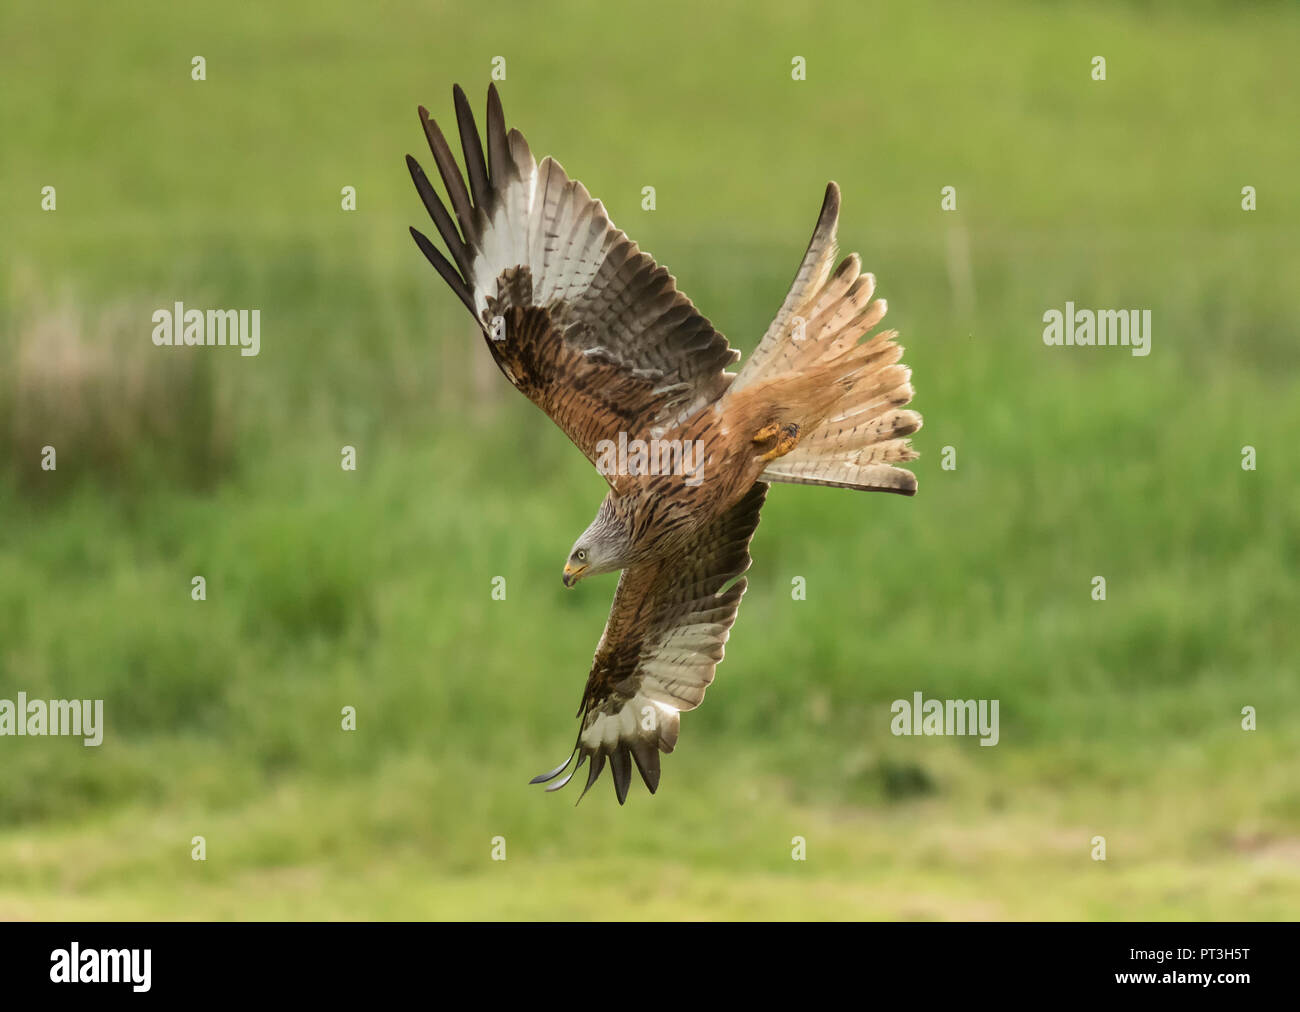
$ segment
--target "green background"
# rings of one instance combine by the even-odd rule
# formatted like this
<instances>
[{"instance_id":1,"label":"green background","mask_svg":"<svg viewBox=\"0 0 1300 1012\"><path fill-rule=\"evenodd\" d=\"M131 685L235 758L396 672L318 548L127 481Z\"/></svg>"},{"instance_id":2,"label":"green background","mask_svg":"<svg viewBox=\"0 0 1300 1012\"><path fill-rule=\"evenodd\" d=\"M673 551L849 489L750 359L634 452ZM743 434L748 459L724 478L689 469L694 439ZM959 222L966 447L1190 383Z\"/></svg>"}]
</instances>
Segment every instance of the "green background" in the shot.
<instances>
[{"instance_id":1,"label":"green background","mask_svg":"<svg viewBox=\"0 0 1300 1012\"><path fill-rule=\"evenodd\" d=\"M102 697L108 730L98 750L65 738L0 738L0 918L1295 918L1300 912L1298 373L1300 8L1287 3L659 4L637 11L606 4L53 4L10 0L0 19L0 696ZM572 746L575 709L616 578L562 588L558 572L605 489L581 455L495 372L469 318L412 245L406 226L429 227L402 161L408 151L429 164L415 105L449 123L452 82L464 84L479 115L495 56L507 120L587 186L743 352L751 350L785 295L830 178L844 189L840 242L876 274L915 374L920 492L912 498L777 486L755 537L749 592L706 704L688 716L655 798L637 784L621 810L606 779L581 803L525 785ZM150 313L180 299L192 307L261 308L261 354L152 347ZM890 735L890 701L913 694L1000 699L1001 743ZM1152 310L1153 352L1044 346L1042 313L1065 305ZM342 445L358 447L358 471L339 468ZM39 469L44 444L57 446L58 471ZM341 707L357 707L357 731L340 730ZM190 600L193 575L207 578L207 601ZM940 188L952 185L958 210L940 210Z\"/></svg>"}]
</instances>

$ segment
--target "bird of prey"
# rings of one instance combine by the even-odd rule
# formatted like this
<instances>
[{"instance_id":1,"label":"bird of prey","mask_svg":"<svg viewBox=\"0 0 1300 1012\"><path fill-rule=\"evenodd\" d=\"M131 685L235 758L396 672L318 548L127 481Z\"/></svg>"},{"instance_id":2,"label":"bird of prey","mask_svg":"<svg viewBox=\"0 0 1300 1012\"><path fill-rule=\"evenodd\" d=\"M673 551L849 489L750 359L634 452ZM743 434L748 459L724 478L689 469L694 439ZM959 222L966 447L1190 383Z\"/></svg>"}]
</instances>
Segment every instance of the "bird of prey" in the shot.
<instances>
[{"instance_id":1,"label":"bird of prey","mask_svg":"<svg viewBox=\"0 0 1300 1012\"><path fill-rule=\"evenodd\" d=\"M441 131L423 106L418 114L450 205L450 212L417 162L406 157L414 185L448 251L445 256L421 231L410 229L420 250L472 315L503 375L556 423L608 480L609 491L567 557L562 580L570 588L586 576L622 570L579 708L580 730L567 761L531 782L554 782L578 756L573 770L546 790L565 786L589 758L591 763L582 799L608 763L619 804L627 798L633 761L652 794L660 781L660 752L671 753L679 735L679 713L699 706L714 677L746 586L750 544L771 482L915 494L916 478L895 464L915 458L907 437L922 426L919 414L903 408L914 394L894 330L870 334L887 310L855 253L836 265L840 188L829 183L810 244L777 316L742 369L727 371L741 356L677 287L674 278L611 223L602 203L549 156L537 162L522 134L507 127L495 84L488 90L485 138L481 139L464 92L452 89L465 175ZM695 447L698 457L686 469L681 447Z\"/></svg>"}]
</instances>

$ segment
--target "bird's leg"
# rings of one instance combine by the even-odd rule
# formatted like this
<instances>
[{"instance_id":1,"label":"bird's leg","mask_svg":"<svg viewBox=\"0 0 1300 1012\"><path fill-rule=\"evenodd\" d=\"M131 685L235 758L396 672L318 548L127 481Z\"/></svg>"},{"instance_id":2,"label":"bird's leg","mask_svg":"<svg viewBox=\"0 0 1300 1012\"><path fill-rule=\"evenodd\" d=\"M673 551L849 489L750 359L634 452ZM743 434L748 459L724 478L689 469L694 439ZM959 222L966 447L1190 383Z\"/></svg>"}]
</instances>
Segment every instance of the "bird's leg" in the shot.
<instances>
[{"instance_id":1,"label":"bird's leg","mask_svg":"<svg viewBox=\"0 0 1300 1012\"><path fill-rule=\"evenodd\" d=\"M786 455L797 445L799 437L799 426L794 423L771 423L759 429L753 437L753 443L760 445L771 443L771 447L759 458L763 463Z\"/></svg>"}]
</instances>

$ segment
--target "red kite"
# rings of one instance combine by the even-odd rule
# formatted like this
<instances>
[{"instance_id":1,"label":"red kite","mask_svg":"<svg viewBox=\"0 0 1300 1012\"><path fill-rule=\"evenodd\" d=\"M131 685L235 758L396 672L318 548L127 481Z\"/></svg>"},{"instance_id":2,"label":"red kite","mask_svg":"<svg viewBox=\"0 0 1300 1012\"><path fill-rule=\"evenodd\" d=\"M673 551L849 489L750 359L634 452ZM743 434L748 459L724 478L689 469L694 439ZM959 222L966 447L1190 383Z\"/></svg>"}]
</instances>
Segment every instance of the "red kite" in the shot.
<instances>
[{"instance_id":1,"label":"red kite","mask_svg":"<svg viewBox=\"0 0 1300 1012\"><path fill-rule=\"evenodd\" d=\"M546 790L560 789L591 759L585 794L609 762L619 804L626 799L633 761L652 794L660 781L659 753L674 750L681 712L698 706L714 676L746 585L750 541L771 482L915 494L915 475L894 465L915 458L907 437L922 426L919 414L903 408L914 395L894 330L867 336L887 312L855 253L834 266L840 189L830 182L811 241L784 303L748 361L735 373L727 371L741 356L677 288L673 277L609 221L604 206L548 156L538 164L520 132L507 129L495 85L488 91L486 153L463 90L453 90L467 183L439 127L421 106L419 116L450 204L450 213L414 158L406 158L417 190L447 248L450 260L414 227L410 230L421 251L473 316L496 363L511 383L544 411L603 473L610 487L591 524L572 546L562 576L567 587L592 574L623 571L579 708L580 733L568 760L533 783L555 781L578 756L572 772Z\"/></svg>"}]
</instances>

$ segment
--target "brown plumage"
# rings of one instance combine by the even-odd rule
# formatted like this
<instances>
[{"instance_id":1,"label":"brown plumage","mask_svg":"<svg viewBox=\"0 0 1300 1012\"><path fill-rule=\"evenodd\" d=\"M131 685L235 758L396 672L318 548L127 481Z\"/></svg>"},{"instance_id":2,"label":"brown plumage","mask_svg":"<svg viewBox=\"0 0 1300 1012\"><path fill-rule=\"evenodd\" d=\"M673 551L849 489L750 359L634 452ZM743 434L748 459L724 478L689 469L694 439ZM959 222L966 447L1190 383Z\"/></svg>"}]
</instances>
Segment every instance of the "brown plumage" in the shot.
<instances>
[{"instance_id":1,"label":"brown plumage","mask_svg":"<svg viewBox=\"0 0 1300 1012\"><path fill-rule=\"evenodd\" d=\"M891 330L864 339L886 313L855 253L834 268L840 189L830 183L808 250L776 319L738 374L725 370L740 357L659 266L609 221L603 206L549 157L537 163L519 131L507 131L498 93L488 88L486 154L463 91L454 88L454 101L468 184L439 128L421 106L420 119L452 209L449 213L416 160L406 158L417 190L447 248L450 260L413 227L416 244L477 321L495 361L509 380L545 412L604 474L611 487L594 520L575 544L564 573L566 586L597 572L623 570L582 697L578 742L567 762L532 782L554 781L578 758L571 772L546 790L562 788L589 759L586 793L608 763L620 805L626 796L634 763L652 794L660 781L659 753L674 750L681 712L698 706L711 683L746 585L750 543L771 481L914 494L916 478L894 464L914 458L907 437L921 427L920 415L902 408L912 397L909 374ZM618 441L633 446L626 468L610 467Z\"/></svg>"}]
</instances>

